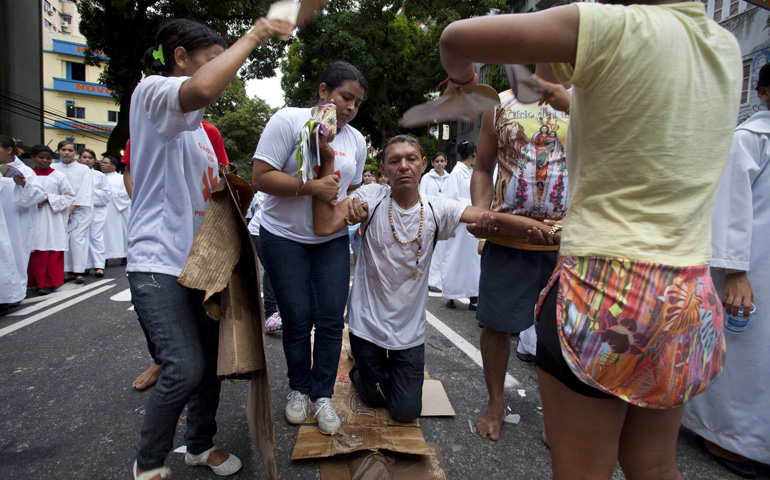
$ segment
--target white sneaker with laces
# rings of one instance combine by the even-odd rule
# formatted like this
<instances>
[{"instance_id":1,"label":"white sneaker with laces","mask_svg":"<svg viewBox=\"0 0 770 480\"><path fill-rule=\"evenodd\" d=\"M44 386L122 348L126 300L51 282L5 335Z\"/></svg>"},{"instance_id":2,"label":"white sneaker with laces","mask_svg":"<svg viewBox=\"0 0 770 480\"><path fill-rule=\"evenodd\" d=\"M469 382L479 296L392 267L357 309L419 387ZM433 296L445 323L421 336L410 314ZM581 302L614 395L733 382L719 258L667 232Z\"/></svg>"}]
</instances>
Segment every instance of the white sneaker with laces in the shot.
<instances>
[{"instance_id":1,"label":"white sneaker with laces","mask_svg":"<svg viewBox=\"0 0 770 480\"><path fill-rule=\"evenodd\" d=\"M334 409L331 398L327 397L321 397L311 404L311 408L318 423L318 426L321 433L327 435L332 435L338 432L341 427L341 422Z\"/></svg>"},{"instance_id":2,"label":"white sneaker with laces","mask_svg":"<svg viewBox=\"0 0 770 480\"><path fill-rule=\"evenodd\" d=\"M291 424L301 424L306 420L307 412L308 395L295 390L292 390L287 397L288 402L285 408L285 419Z\"/></svg>"}]
</instances>

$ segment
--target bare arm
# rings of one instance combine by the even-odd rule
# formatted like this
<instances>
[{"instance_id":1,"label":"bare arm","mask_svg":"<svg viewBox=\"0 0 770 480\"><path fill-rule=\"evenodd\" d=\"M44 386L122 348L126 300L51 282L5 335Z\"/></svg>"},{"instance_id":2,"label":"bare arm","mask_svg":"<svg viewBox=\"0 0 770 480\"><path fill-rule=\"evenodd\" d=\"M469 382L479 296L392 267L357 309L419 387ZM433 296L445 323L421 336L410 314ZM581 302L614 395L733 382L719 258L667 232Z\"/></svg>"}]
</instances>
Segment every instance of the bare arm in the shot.
<instances>
[{"instance_id":1,"label":"bare arm","mask_svg":"<svg viewBox=\"0 0 770 480\"><path fill-rule=\"evenodd\" d=\"M183 83L179 93L180 104L184 113L190 112L206 107L216 99L230 83L252 51L265 43L273 36L289 36L294 26L286 22L259 18L248 32L223 53L210 61L197 70L189 80Z\"/></svg>"},{"instance_id":2,"label":"bare arm","mask_svg":"<svg viewBox=\"0 0 770 480\"><path fill-rule=\"evenodd\" d=\"M472 77L472 62L502 64L548 63L562 62L575 63L579 22L579 11L576 5L568 5L535 13L502 15L480 17L453 22L443 31L440 44L442 64L451 78L463 83Z\"/></svg>"},{"instance_id":3,"label":"bare arm","mask_svg":"<svg viewBox=\"0 0 770 480\"><path fill-rule=\"evenodd\" d=\"M124 185L128 194L129 198L133 197L132 196L133 183L131 178L130 169L130 165L127 164L123 175Z\"/></svg>"},{"instance_id":4,"label":"bare arm","mask_svg":"<svg viewBox=\"0 0 770 480\"><path fill-rule=\"evenodd\" d=\"M470 186L472 203L474 206L482 208L489 208L492 203L494 190L493 179L493 175L497 152L497 143L494 133L493 121L494 113L494 109L489 109L483 115L481 129L478 140L477 155Z\"/></svg>"},{"instance_id":5,"label":"bare arm","mask_svg":"<svg viewBox=\"0 0 770 480\"><path fill-rule=\"evenodd\" d=\"M485 230L484 235L486 237L496 234L523 239L527 239L529 230L533 228L546 228L542 222L526 217L505 213L492 212L487 209L481 208L474 206L467 206L463 213L460 221L468 224L469 231L476 228L481 230Z\"/></svg>"},{"instance_id":6,"label":"bare arm","mask_svg":"<svg viewBox=\"0 0 770 480\"><path fill-rule=\"evenodd\" d=\"M252 184L255 190L262 191L268 194L278 196L290 196L307 195L318 196L323 202L332 202L336 199L339 188L335 175L320 176L316 179L310 179L304 184L301 179L275 169L271 164L255 158L253 162L252 177Z\"/></svg>"}]
</instances>

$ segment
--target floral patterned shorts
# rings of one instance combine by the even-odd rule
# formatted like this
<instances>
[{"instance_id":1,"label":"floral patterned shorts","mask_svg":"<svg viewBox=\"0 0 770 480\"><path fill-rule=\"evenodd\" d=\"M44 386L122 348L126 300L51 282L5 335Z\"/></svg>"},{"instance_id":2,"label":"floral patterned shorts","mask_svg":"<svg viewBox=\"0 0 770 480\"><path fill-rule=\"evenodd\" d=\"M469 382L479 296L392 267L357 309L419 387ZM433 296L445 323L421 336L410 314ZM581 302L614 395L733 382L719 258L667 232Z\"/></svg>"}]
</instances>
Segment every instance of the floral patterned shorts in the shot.
<instances>
[{"instance_id":1,"label":"floral patterned shorts","mask_svg":"<svg viewBox=\"0 0 770 480\"><path fill-rule=\"evenodd\" d=\"M562 354L573 373L586 384L638 406L648 408L669 408L681 405L703 391L722 370L726 347L723 335L723 309L706 266L676 267L645 262L593 257L561 257L552 278L541 294L536 313L537 318L544 299L553 284L559 279L556 313Z\"/></svg>"}]
</instances>

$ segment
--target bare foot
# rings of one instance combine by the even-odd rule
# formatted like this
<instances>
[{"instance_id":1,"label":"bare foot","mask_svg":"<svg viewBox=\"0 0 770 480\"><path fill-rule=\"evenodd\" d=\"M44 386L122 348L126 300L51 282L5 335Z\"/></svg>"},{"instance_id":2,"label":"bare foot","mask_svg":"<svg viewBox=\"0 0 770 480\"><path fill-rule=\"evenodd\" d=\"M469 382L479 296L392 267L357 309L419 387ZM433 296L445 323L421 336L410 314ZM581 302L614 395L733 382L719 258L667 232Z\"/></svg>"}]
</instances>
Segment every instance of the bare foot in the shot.
<instances>
[{"instance_id":1,"label":"bare foot","mask_svg":"<svg viewBox=\"0 0 770 480\"><path fill-rule=\"evenodd\" d=\"M738 462L748 462L748 459L738 454L732 452L723 448L716 444L707 440L703 439L705 446L708 451L714 455L731 461Z\"/></svg>"},{"instance_id":2,"label":"bare foot","mask_svg":"<svg viewBox=\"0 0 770 480\"><path fill-rule=\"evenodd\" d=\"M150 387L156 383L160 375L161 371L161 365L153 363L148 369L137 377L132 384L133 388L139 391L141 391Z\"/></svg>"},{"instance_id":3,"label":"bare foot","mask_svg":"<svg viewBox=\"0 0 770 480\"><path fill-rule=\"evenodd\" d=\"M481 437L485 438L489 437L490 440L497 441L499 438L503 420L505 416L505 410L503 409L498 410L488 407L485 413L476 423L476 428Z\"/></svg>"}]
</instances>

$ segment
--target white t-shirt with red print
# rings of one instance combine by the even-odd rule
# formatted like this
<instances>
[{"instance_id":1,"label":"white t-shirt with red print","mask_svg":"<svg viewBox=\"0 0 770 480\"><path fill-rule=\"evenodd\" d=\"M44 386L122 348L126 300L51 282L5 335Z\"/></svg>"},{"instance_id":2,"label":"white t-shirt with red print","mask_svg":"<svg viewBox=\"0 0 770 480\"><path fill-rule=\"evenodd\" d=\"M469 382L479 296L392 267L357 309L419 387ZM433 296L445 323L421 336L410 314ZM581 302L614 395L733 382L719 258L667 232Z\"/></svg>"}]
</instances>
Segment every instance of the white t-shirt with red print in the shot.
<instances>
[{"instance_id":1,"label":"white t-shirt with red print","mask_svg":"<svg viewBox=\"0 0 770 480\"><path fill-rule=\"evenodd\" d=\"M201 124L204 109L186 113L182 112L179 97L180 86L190 77L165 77L153 75L143 80L135 90L131 102L130 124L131 142L131 175L133 183L132 209L129 226L128 272L158 273L179 276L185 264L195 235L210 201L211 193L218 183L218 162L210 141Z\"/></svg>"},{"instance_id":2,"label":"white t-shirt with red print","mask_svg":"<svg viewBox=\"0 0 770 480\"><path fill-rule=\"evenodd\" d=\"M311 108L284 108L271 117L260 138L254 157L269 164L278 170L296 177L297 173L296 155L299 144L299 135L302 128L311 117ZM283 197L267 195L261 210L261 226L271 233L298 242L308 244L319 244L347 234L348 230L344 228L330 236L316 236L313 230L312 201L310 196L297 196ZM340 180L338 199L340 201L347 197L348 186L360 184L366 160L366 143L362 133L347 124L339 131L330 145L336 151L334 169Z\"/></svg>"}]
</instances>

